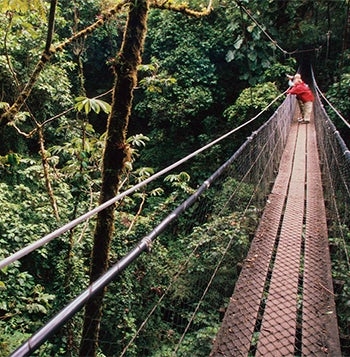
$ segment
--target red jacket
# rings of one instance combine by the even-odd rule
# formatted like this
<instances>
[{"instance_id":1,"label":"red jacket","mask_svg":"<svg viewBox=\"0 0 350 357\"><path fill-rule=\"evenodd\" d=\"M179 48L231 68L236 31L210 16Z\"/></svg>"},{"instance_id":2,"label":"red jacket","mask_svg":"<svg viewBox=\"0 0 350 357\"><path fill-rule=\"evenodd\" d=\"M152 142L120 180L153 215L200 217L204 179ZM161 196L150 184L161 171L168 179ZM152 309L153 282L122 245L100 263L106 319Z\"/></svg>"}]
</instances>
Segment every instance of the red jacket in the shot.
<instances>
[{"instance_id":1,"label":"red jacket","mask_svg":"<svg viewBox=\"0 0 350 357\"><path fill-rule=\"evenodd\" d=\"M293 94L297 96L297 99L299 99L303 102L306 103L304 102L314 101L314 96L311 90L308 85L303 82L294 85L288 89L287 93L289 94Z\"/></svg>"}]
</instances>

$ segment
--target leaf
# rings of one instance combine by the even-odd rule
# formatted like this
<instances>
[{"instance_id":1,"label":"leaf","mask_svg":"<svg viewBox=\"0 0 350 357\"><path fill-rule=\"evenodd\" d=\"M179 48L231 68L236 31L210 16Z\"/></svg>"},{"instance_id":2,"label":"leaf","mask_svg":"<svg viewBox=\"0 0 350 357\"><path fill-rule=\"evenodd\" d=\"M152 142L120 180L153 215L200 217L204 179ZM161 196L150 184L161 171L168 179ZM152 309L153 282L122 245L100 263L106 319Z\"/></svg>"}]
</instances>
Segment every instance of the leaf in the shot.
<instances>
[{"instance_id":1,"label":"leaf","mask_svg":"<svg viewBox=\"0 0 350 357\"><path fill-rule=\"evenodd\" d=\"M150 193L151 196L159 196L163 194L164 192L165 191L161 188L159 187L157 188L152 190Z\"/></svg>"},{"instance_id":2,"label":"leaf","mask_svg":"<svg viewBox=\"0 0 350 357\"><path fill-rule=\"evenodd\" d=\"M228 63L234 60L235 56L235 51L229 50L226 55L226 60Z\"/></svg>"},{"instance_id":3,"label":"leaf","mask_svg":"<svg viewBox=\"0 0 350 357\"><path fill-rule=\"evenodd\" d=\"M254 29L256 26L257 25L253 24L247 27L247 31L250 33L252 33Z\"/></svg>"},{"instance_id":4,"label":"leaf","mask_svg":"<svg viewBox=\"0 0 350 357\"><path fill-rule=\"evenodd\" d=\"M89 100L90 106L90 107L94 112L98 114L99 113L101 108L100 107L98 103L97 104L97 100L93 99L91 99Z\"/></svg>"},{"instance_id":5,"label":"leaf","mask_svg":"<svg viewBox=\"0 0 350 357\"><path fill-rule=\"evenodd\" d=\"M127 143L133 145L131 146L136 146L140 147L141 146L146 146L145 141L150 141L149 137L146 136L142 134L137 134L132 136L127 139Z\"/></svg>"},{"instance_id":6,"label":"leaf","mask_svg":"<svg viewBox=\"0 0 350 357\"><path fill-rule=\"evenodd\" d=\"M240 38L236 40L234 44L234 48L237 49L239 49L241 46L243 42L243 38Z\"/></svg>"},{"instance_id":7,"label":"leaf","mask_svg":"<svg viewBox=\"0 0 350 357\"><path fill-rule=\"evenodd\" d=\"M80 112L83 110L85 111L85 114L89 114L92 109L95 113L99 114L101 110L107 114L111 112L111 108L110 104L104 101L98 99L79 96L75 98L76 105L75 103L74 107L75 109Z\"/></svg>"},{"instance_id":8,"label":"leaf","mask_svg":"<svg viewBox=\"0 0 350 357\"><path fill-rule=\"evenodd\" d=\"M107 114L109 114L111 110L111 105L108 103L104 101L100 100L96 100L102 110Z\"/></svg>"},{"instance_id":9,"label":"leaf","mask_svg":"<svg viewBox=\"0 0 350 357\"><path fill-rule=\"evenodd\" d=\"M0 109L3 109L8 110L10 107L9 103L5 102L0 102Z\"/></svg>"},{"instance_id":10,"label":"leaf","mask_svg":"<svg viewBox=\"0 0 350 357\"><path fill-rule=\"evenodd\" d=\"M248 53L248 57L250 61L255 62L257 58L257 53L255 51L251 51Z\"/></svg>"}]
</instances>

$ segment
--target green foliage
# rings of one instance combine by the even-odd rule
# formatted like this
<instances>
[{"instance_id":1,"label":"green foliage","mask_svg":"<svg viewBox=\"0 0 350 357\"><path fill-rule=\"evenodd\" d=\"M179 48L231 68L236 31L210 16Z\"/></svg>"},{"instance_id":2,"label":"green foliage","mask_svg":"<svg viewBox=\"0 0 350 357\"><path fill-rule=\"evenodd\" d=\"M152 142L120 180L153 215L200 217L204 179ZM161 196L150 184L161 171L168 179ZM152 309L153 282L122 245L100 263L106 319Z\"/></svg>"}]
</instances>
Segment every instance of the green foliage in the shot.
<instances>
[{"instance_id":1,"label":"green foliage","mask_svg":"<svg viewBox=\"0 0 350 357\"><path fill-rule=\"evenodd\" d=\"M70 188L71 195L77 199L83 200L90 200L93 189L99 185L100 179L100 169L103 144L103 136L97 136L91 124L86 124L82 124L85 135L70 136L76 131L74 129L68 134L70 139L63 143L53 146L48 149L48 155L50 163L59 175L61 182L67 184Z\"/></svg>"},{"instance_id":2,"label":"green foliage","mask_svg":"<svg viewBox=\"0 0 350 357\"><path fill-rule=\"evenodd\" d=\"M185 128L191 126L194 119L204 111L208 110L213 103L213 97L214 85L217 81L217 76L215 72L215 67L210 60L210 54L214 47L214 29L203 22L197 20L195 25L191 19L187 19L178 14L158 11L151 11L150 18L149 44L146 43L145 58L150 52L151 64L151 76L144 77L140 83L150 90L145 92L141 101L137 103L135 108L138 114L147 118L153 127L169 127L166 123L170 121L174 128Z\"/></svg>"},{"instance_id":3,"label":"green foliage","mask_svg":"<svg viewBox=\"0 0 350 357\"><path fill-rule=\"evenodd\" d=\"M171 182L174 188L179 188L188 194L192 194L194 191L193 189L188 186L188 184L190 180L190 176L188 173L184 172L180 172L180 173L176 175L177 174L167 175L169 176L165 177L165 181Z\"/></svg>"},{"instance_id":4,"label":"green foliage","mask_svg":"<svg viewBox=\"0 0 350 357\"><path fill-rule=\"evenodd\" d=\"M35 11L39 13L44 20L45 18L44 16L45 12L45 6L43 1L41 0L30 0L32 1L24 0L3 0L0 4L0 12L6 13L7 12L16 12L25 13L31 11Z\"/></svg>"},{"instance_id":5,"label":"green foliage","mask_svg":"<svg viewBox=\"0 0 350 357\"><path fill-rule=\"evenodd\" d=\"M37 101L32 101L33 105L40 106L45 109L45 117L35 113L37 118L42 120L54 115L71 105L72 101L71 96L71 82L68 74L72 67L74 65L63 56L61 57L57 63L47 65L41 74L34 88L34 95ZM60 85L56 86L59 81Z\"/></svg>"},{"instance_id":6,"label":"green foliage","mask_svg":"<svg viewBox=\"0 0 350 357\"><path fill-rule=\"evenodd\" d=\"M111 106L106 102L99 99L93 98L82 97L78 97L74 99L76 100L75 108L79 111L80 111L84 110L85 114L89 114L92 109L95 113L99 114L102 108L102 111L108 114L111 110Z\"/></svg>"},{"instance_id":7,"label":"green foliage","mask_svg":"<svg viewBox=\"0 0 350 357\"><path fill-rule=\"evenodd\" d=\"M0 76L2 84L2 101L12 104L19 92L25 85L39 59L45 45L47 25L35 10L30 12L0 14L0 37L4 39L4 45L0 53ZM33 120L28 121L29 117L40 123L57 114L71 104L72 100L70 93L71 89L71 83L68 73L72 68L72 64L63 53L58 53L53 61L46 65L36 82L31 94L27 101L28 107L24 107L22 112L18 113L16 120L21 132L26 135L33 130L34 125ZM9 129L0 133L0 141L7 143L2 147L3 153L10 150L20 152L31 150L34 138L30 136L23 146L24 140L17 135L17 140L13 140L13 130ZM54 127L56 123L52 122L46 133L48 141L54 140L53 135ZM56 17L57 23L60 23L60 18ZM26 2L30 7L33 2Z\"/></svg>"},{"instance_id":8,"label":"green foliage","mask_svg":"<svg viewBox=\"0 0 350 357\"><path fill-rule=\"evenodd\" d=\"M244 211L251 200L253 193L253 186L244 182L240 182L233 178L229 176L218 188L220 194L213 192L213 212L217 215L222 215L224 212L225 214L236 211L240 212ZM249 216L247 213L247 217ZM224 202L221 201L224 200Z\"/></svg>"},{"instance_id":9,"label":"green foliage","mask_svg":"<svg viewBox=\"0 0 350 357\"><path fill-rule=\"evenodd\" d=\"M350 324L350 285L349 258L350 248L349 244L350 240L350 234L349 227L343 226L339 227L343 234L335 235L328 240L330 241L332 268L332 272L333 284L337 298L336 300L338 321L340 332L340 336L343 341L342 346L344 348L343 352L347 354L349 346Z\"/></svg>"},{"instance_id":10,"label":"green foliage","mask_svg":"<svg viewBox=\"0 0 350 357\"><path fill-rule=\"evenodd\" d=\"M256 115L261 111L266 108L267 105L281 93L273 82L266 82L243 90L239 97L237 99L234 105L231 106L226 109L224 114L232 124L233 123L237 125L245 121L250 119ZM272 109L276 108L279 105L276 102L275 105Z\"/></svg>"},{"instance_id":11,"label":"green foliage","mask_svg":"<svg viewBox=\"0 0 350 357\"><path fill-rule=\"evenodd\" d=\"M5 110L9 109L10 106L9 105L7 102L0 102L0 109Z\"/></svg>"},{"instance_id":12,"label":"green foliage","mask_svg":"<svg viewBox=\"0 0 350 357\"><path fill-rule=\"evenodd\" d=\"M290 58L282 64L283 63L276 63L271 66L267 69L265 70L264 75L264 81L267 82L271 82L275 83L278 89L283 92L288 86L287 80L288 80L286 76L287 74L292 75L294 74L296 70L295 69L297 65L296 61L294 58Z\"/></svg>"},{"instance_id":13,"label":"green foliage","mask_svg":"<svg viewBox=\"0 0 350 357\"><path fill-rule=\"evenodd\" d=\"M62 237L22 259L21 265L17 262L0 271L0 297L2 302L0 308L1 321L0 326L0 344L7 355L11 352L33 333L40 328L45 321L81 290L81 284L84 280L86 271L81 251L83 247L89 247L87 242L79 243L79 237L84 231L91 234L90 227L76 228L75 248L68 254L68 241L67 237ZM0 256L3 258L31 243L57 228L43 182L41 165L34 160L28 160L16 154L9 154L2 158L3 166L2 178L9 183L0 182L0 204L2 208L2 213L0 219ZM58 180L54 184L59 209L63 218L67 220L73 207L73 202L69 187L65 182ZM69 285L66 279L69 264ZM81 209L87 210L87 205Z\"/></svg>"},{"instance_id":14,"label":"green foliage","mask_svg":"<svg viewBox=\"0 0 350 357\"><path fill-rule=\"evenodd\" d=\"M0 357L7 357L17 348L28 339L31 335L30 333L24 333L19 330L15 329L8 329L5 327L5 323L1 322L0 323L0 329L2 333L0 337Z\"/></svg>"},{"instance_id":15,"label":"green foliage","mask_svg":"<svg viewBox=\"0 0 350 357\"><path fill-rule=\"evenodd\" d=\"M239 75L239 79L246 81L252 86L257 84L262 76L264 71L272 66L275 61L274 56L276 50L275 45L267 40L260 27L245 13L235 8L229 17L231 21L228 26L228 31L230 31L233 40L226 54L226 61L230 63L234 61L237 66ZM248 4L249 8L251 8L251 4Z\"/></svg>"},{"instance_id":16,"label":"green foliage","mask_svg":"<svg viewBox=\"0 0 350 357\"><path fill-rule=\"evenodd\" d=\"M149 137L142 134L137 134L129 137L126 141L130 146L132 151L132 157L134 162L140 155L139 152L139 149L136 148L140 148L146 146L146 142L147 142L151 141Z\"/></svg>"},{"instance_id":17,"label":"green foliage","mask_svg":"<svg viewBox=\"0 0 350 357\"><path fill-rule=\"evenodd\" d=\"M326 94L326 98L330 101L331 104L336 106L337 111L345 118L350 118L350 104L348 99L350 94L350 74L344 73L339 80L330 86ZM343 122L333 110L327 110L331 118L338 128L341 129L345 127L345 125Z\"/></svg>"},{"instance_id":18,"label":"green foliage","mask_svg":"<svg viewBox=\"0 0 350 357\"><path fill-rule=\"evenodd\" d=\"M145 73L145 76L139 81L139 85L143 88L150 92L163 93L166 88L176 83L176 79L168 75L166 71L159 71L159 64L155 58L152 57L151 64L145 65L140 65L138 69L140 74Z\"/></svg>"},{"instance_id":19,"label":"green foliage","mask_svg":"<svg viewBox=\"0 0 350 357\"><path fill-rule=\"evenodd\" d=\"M0 277L1 281L0 296L1 301L0 308L0 318L1 316L0 329L1 333L0 336L1 356L6 356L27 339L30 333L34 331L41 325L43 319L48 313L55 295L46 293L44 287L38 284L35 284L34 277L28 273L20 271L20 266L18 263L0 271ZM8 253L5 250L0 248L0 255ZM0 246L4 245L3 239Z\"/></svg>"}]
</instances>

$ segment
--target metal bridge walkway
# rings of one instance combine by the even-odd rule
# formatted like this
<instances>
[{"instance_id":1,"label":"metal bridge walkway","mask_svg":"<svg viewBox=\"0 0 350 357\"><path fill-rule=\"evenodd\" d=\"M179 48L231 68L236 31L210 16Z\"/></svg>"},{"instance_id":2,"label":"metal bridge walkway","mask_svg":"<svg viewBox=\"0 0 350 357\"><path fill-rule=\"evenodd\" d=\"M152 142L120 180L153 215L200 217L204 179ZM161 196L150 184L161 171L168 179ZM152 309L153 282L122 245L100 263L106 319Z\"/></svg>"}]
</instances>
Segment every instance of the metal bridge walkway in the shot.
<instances>
[{"instance_id":1,"label":"metal bridge walkway","mask_svg":"<svg viewBox=\"0 0 350 357\"><path fill-rule=\"evenodd\" d=\"M336 313L331 275L331 266L329 254L326 218L314 122L307 124L300 124L294 119L275 183L266 205L263 216L231 298L220 329L213 346L210 356L274 356L341 356Z\"/></svg>"}]
</instances>

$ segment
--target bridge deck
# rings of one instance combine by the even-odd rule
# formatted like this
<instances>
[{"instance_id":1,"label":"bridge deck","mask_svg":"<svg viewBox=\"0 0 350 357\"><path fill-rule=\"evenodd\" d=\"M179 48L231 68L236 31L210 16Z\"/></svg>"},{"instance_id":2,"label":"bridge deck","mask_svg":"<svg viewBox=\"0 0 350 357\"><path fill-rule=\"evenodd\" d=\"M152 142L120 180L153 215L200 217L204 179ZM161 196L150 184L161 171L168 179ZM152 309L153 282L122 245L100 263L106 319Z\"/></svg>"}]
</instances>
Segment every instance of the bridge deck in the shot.
<instances>
[{"instance_id":1,"label":"bridge deck","mask_svg":"<svg viewBox=\"0 0 350 357\"><path fill-rule=\"evenodd\" d=\"M211 357L218 356L341 356L331 274L326 218L316 140L316 133L313 120L310 124L299 124L294 120L281 162L279 172L265 209L263 216L240 275L212 350Z\"/></svg>"}]
</instances>

